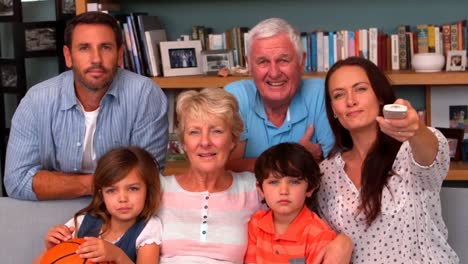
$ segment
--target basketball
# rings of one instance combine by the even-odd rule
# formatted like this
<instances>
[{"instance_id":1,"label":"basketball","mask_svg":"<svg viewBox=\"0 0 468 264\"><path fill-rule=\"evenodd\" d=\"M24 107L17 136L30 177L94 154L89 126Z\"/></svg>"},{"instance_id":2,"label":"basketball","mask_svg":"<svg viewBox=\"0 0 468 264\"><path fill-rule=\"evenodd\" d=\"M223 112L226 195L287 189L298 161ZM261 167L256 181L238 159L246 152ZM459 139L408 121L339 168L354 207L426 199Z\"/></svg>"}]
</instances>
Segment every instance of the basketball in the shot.
<instances>
[{"instance_id":1,"label":"basketball","mask_svg":"<svg viewBox=\"0 0 468 264\"><path fill-rule=\"evenodd\" d=\"M81 243L85 241L83 238L74 238L56 245L48 250L44 255L41 260L40 264L88 264L95 263L89 261L85 259L80 258L78 254L75 253ZM103 264L110 263L112 262L98 262Z\"/></svg>"}]
</instances>

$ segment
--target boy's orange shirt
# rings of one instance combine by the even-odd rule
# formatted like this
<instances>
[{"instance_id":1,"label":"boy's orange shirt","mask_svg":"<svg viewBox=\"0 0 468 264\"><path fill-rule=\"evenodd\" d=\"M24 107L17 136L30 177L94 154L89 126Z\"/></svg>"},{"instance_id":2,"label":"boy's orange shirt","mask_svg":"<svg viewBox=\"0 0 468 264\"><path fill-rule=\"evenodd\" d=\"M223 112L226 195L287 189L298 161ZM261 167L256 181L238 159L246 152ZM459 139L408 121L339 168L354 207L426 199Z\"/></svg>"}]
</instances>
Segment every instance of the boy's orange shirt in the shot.
<instances>
[{"instance_id":1,"label":"boy's orange shirt","mask_svg":"<svg viewBox=\"0 0 468 264\"><path fill-rule=\"evenodd\" d=\"M249 223L248 232L248 246L245 258L245 263L288 263L292 259L301 259L306 263L311 263L321 249L336 237L336 233L322 220L305 206L296 218L290 225L284 234L280 235L276 235L273 221L273 212L270 210L264 211L264 210L256 212L252 217Z\"/></svg>"}]
</instances>

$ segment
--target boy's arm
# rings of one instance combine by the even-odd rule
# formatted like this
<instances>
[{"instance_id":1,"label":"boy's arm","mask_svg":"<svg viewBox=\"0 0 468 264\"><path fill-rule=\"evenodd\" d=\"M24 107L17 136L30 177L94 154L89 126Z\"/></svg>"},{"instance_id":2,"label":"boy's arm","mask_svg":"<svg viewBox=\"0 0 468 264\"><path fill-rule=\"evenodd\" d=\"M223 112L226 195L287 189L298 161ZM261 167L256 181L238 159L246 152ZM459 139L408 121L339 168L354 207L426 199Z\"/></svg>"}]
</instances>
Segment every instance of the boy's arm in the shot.
<instances>
[{"instance_id":1,"label":"boy's arm","mask_svg":"<svg viewBox=\"0 0 468 264\"><path fill-rule=\"evenodd\" d=\"M257 237L257 227L255 223L254 224L252 220L250 220L248 226L248 244L244 260L244 263L250 264L251 263L256 263L256 257Z\"/></svg>"}]
</instances>

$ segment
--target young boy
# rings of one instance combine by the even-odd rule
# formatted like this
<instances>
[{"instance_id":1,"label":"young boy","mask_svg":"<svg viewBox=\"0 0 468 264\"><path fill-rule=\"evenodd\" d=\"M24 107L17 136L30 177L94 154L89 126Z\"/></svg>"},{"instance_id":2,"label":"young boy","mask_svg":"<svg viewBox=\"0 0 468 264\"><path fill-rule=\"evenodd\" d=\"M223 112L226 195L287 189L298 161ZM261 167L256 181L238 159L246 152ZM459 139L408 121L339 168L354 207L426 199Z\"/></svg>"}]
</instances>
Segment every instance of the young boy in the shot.
<instances>
[{"instance_id":1,"label":"young boy","mask_svg":"<svg viewBox=\"0 0 468 264\"><path fill-rule=\"evenodd\" d=\"M321 174L319 168L312 155L301 145L294 143L282 143L268 149L260 155L255 164L255 172L257 180L257 187L260 193L264 198L270 210L256 212L250 220L248 230L248 246L245 258L245 263L311 263L322 248L336 236L335 232L313 212L309 210L307 206L312 206L312 194L319 186Z\"/></svg>"}]
</instances>

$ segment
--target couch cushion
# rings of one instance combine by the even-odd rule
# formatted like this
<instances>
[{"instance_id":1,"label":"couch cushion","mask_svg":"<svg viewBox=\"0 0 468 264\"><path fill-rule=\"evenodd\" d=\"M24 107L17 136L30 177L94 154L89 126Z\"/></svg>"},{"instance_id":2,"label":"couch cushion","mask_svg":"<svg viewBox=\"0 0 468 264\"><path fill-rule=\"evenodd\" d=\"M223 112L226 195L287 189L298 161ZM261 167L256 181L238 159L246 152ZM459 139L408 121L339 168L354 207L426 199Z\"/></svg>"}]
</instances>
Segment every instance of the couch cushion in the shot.
<instances>
[{"instance_id":1,"label":"couch cushion","mask_svg":"<svg viewBox=\"0 0 468 264\"><path fill-rule=\"evenodd\" d=\"M30 263L44 248L44 237L48 230L55 225L64 223L71 218L79 209L83 208L89 204L91 198L83 198L71 200L49 201L26 201L18 200L6 197L0 197L0 226L1 230L0 237L0 258L2 264Z\"/></svg>"}]
</instances>

